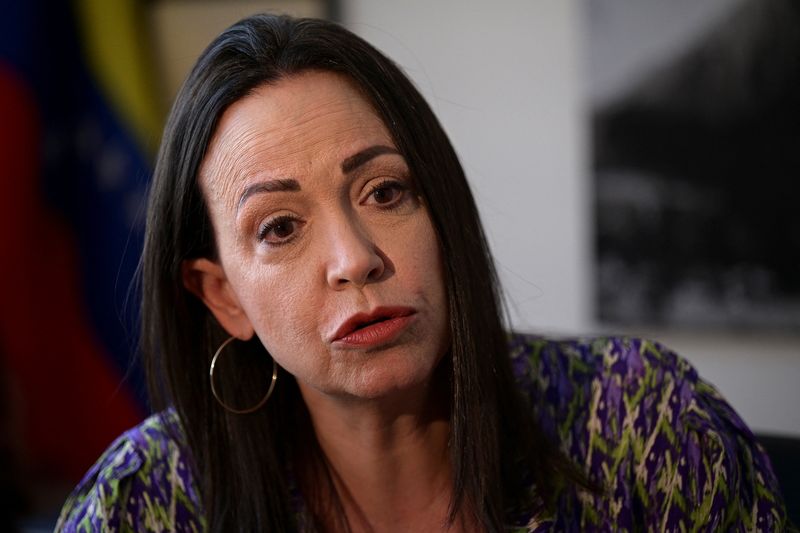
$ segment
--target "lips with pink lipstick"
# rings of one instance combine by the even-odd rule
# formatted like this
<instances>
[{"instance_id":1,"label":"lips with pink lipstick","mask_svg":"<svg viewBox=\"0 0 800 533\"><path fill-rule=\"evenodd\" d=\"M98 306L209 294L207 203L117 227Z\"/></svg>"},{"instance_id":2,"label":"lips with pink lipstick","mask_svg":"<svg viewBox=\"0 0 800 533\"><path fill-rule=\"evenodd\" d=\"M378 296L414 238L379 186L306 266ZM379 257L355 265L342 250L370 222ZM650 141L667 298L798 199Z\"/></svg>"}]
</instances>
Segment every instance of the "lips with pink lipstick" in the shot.
<instances>
[{"instance_id":1,"label":"lips with pink lipstick","mask_svg":"<svg viewBox=\"0 0 800 533\"><path fill-rule=\"evenodd\" d=\"M409 307L379 307L368 313L358 313L345 320L333 335L332 344L341 346L364 347L376 346L390 342L399 336L414 320L416 316L416 310Z\"/></svg>"}]
</instances>

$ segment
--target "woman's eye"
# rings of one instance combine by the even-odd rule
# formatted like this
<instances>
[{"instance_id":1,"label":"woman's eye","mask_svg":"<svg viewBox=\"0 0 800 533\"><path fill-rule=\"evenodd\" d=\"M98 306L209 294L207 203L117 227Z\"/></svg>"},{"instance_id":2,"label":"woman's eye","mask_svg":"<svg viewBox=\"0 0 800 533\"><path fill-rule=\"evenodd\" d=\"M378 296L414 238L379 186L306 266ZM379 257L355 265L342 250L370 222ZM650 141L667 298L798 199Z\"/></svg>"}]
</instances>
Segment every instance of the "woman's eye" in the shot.
<instances>
[{"instance_id":1,"label":"woman's eye","mask_svg":"<svg viewBox=\"0 0 800 533\"><path fill-rule=\"evenodd\" d=\"M258 234L259 241L263 241L275 245L284 244L290 240L297 229L299 221L289 216L282 216L265 222L260 228Z\"/></svg>"},{"instance_id":2,"label":"woman's eye","mask_svg":"<svg viewBox=\"0 0 800 533\"><path fill-rule=\"evenodd\" d=\"M372 188L367 198L370 201L382 206L388 206L393 205L399 201L406 191L406 187L401 183L394 181L385 181Z\"/></svg>"}]
</instances>

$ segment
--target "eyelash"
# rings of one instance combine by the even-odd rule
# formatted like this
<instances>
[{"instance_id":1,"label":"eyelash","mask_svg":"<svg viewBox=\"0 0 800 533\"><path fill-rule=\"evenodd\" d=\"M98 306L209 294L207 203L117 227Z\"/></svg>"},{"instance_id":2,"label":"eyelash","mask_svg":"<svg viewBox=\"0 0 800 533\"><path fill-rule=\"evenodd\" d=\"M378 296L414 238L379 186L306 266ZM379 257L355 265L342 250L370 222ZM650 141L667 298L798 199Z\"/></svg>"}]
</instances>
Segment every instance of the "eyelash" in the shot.
<instances>
[{"instance_id":1,"label":"eyelash","mask_svg":"<svg viewBox=\"0 0 800 533\"><path fill-rule=\"evenodd\" d=\"M379 208L390 211L399 208L407 197L408 187L407 185L401 182L393 180L385 179L370 189L366 199L373 197L375 193L383 189L387 189L392 188L396 189L401 198L393 200L385 204L378 204Z\"/></svg>"},{"instance_id":2,"label":"eyelash","mask_svg":"<svg viewBox=\"0 0 800 533\"><path fill-rule=\"evenodd\" d=\"M279 226L288 222L297 223L300 221L294 217L287 215L283 215L267 221L260 226L257 235L259 242L264 242L268 234ZM268 243L272 246L279 246L287 243L292 240L294 234L294 230L291 235L284 240L277 242Z\"/></svg>"},{"instance_id":3,"label":"eyelash","mask_svg":"<svg viewBox=\"0 0 800 533\"><path fill-rule=\"evenodd\" d=\"M374 196L377 191L393 188L397 191L400 197L385 204L377 204L380 209L388 211L396 210L403 204L407 197L408 187L401 182L393 180L386 179L371 188L367 195L367 199ZM257 235L258 242L265 242L268 234L283 224L288 223L292 223L296 224L300 222L297 218L289 215L283 215L267 221L260 226ZM286 239L276 242L267 243L272 247L281 246L288 243L293 239L296 229Z\"/></svg>"}]
</instances>

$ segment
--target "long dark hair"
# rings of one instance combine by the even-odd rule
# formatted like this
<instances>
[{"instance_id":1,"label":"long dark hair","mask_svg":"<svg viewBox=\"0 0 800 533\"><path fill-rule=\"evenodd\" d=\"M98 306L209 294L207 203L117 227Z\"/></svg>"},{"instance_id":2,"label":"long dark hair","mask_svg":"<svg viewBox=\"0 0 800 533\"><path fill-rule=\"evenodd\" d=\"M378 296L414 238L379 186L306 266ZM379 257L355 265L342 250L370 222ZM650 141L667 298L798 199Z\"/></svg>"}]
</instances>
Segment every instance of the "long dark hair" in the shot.
<instances>
[{"instance_id":1,"label":"long dark hair","mask_svg":"<svg viewBox=\"0 0 800 533\"><path fill-rule=\"evenodd\" d=\"M142 346L154 409L174 408L179 415L192 457L210 531L282 531L295 528L291 496L299 488L317 526L338 500L294 379L281 370L275 394L264 409L250 415L231 415L214 401L207 374L212 353L226 336L204 305L182 286L181 265L185 259L216 256L212 225L197 181L198 171L218 121L227 107L255 89L305 70L334 71L353 80L385 123L406 161L429 210L442 250L449 310L451 347L444 369L450 390L450 446L455 486L450 520L467 510L489 531L501 529L505 509L532 480L545 501L563 476L574 478L573 471L535 425L530 407L516 391L508 357L507 336L502 327L496 276L474 201L454 150L431 109L398 67L366 42L336 24L319 20L260 15L244 19L224 32L204 51L176 98L165 129L149 197L146 239L142 267L143 301ZM252 373L241 370L220 375L220 386L253 399L264 391L264 381L241 381ZM250 355L272 369L257 339L239 344L237 357Z\"/></svg>"}]
</instances>

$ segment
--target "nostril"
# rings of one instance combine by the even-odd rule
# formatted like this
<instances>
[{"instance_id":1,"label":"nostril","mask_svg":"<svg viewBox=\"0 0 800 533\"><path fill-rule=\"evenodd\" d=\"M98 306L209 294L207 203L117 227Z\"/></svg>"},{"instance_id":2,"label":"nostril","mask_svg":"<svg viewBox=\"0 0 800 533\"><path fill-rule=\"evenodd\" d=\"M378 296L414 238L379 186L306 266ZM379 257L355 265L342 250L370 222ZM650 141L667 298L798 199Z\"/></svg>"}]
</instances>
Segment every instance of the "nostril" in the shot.
<instances>
[{"instance_id":1,"label":"nostril","mask_svg":"<svg viewBox=\"0 0 800 533\"><path fill-rule=\"evenodd\" d=\"M368 235L355 231L338 231L332 235L330 255L331 262L328 266L327 275L330 286L339 289L344 289L352 285L362 289L366 284L380 281L383 277L386 266L383 255Z\"/></svg>"},{"instance_id":2,"label":"nostril","mask_svg":"<svg viewBox=\"0 0 800 533\"><path fill-rule=\"evenodd\" d=\"M368 279L374 280L379 279L382 274L383 270L380 266L376 266L370 271L368 275Z\"/></svg>"}]
</instances>

